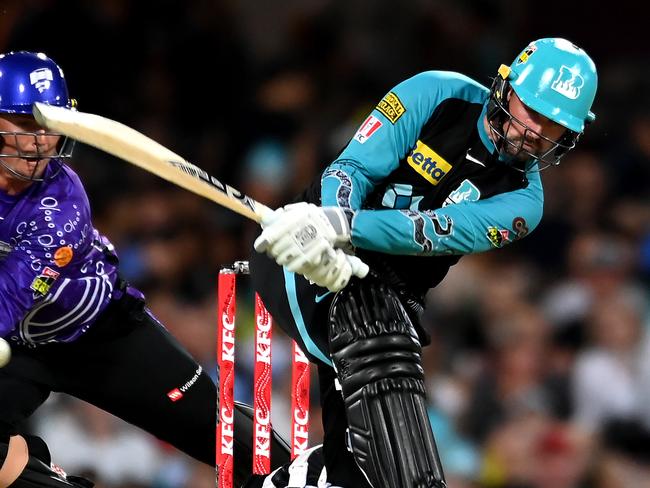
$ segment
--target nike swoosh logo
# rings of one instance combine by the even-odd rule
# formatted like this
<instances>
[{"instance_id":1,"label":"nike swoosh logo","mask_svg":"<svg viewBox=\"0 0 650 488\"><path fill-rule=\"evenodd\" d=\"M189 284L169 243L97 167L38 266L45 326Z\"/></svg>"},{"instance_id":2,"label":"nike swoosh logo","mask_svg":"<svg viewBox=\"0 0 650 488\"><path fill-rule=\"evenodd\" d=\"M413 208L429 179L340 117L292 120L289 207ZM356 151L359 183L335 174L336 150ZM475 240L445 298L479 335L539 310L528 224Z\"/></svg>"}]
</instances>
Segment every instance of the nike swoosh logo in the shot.
<instances>
[{"instance_id":1,"label":"nike swoosh logo","mask_svg":"<svg viewBox=\"0 0 650 488\"><path fill-rule=\"evenodd\" d=\"M467 152L466 155L466 159L468 159L470 161L480 165L481 166L485 167L485 163L475 158L468 153L470 152Z\"/></svg>"},{"instance_id":2,"label":"nike swoosh logo","mask_svg":"<svg viewBox=\"0 0 650 488\"><path fill-rule=\"evenodd\" d=\"M314 299L316 303L318 303L322 301L325 298L333 292L329 291L321 295L316 295Z\"/></svg>"}]
</instances>

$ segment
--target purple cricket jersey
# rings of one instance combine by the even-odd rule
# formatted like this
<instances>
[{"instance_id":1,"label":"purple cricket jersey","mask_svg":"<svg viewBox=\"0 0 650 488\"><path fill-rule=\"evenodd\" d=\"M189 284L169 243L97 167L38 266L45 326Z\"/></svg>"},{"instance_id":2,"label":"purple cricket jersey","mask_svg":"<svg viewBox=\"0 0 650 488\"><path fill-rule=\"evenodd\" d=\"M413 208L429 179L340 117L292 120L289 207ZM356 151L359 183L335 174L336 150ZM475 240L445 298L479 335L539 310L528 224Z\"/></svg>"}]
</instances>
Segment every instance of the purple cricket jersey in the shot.
<instances>
[{"instance_id":1,"label":"purple cricket jersey","mask_svg":"<svg viewBox=\"0 0 650 488\"><path fill-rule=\"evenodd\" d=\"M0 335L13 343L30 344L73 341L87 330L109 303L117 280L117 261L111 243L92 226L89 201L78 175L65 164L53 179L34 183L19 195L11 196L0 190ZM46 170L46 177L56 171L56 162L52 162Z\"/></svg>"}]
</instances>

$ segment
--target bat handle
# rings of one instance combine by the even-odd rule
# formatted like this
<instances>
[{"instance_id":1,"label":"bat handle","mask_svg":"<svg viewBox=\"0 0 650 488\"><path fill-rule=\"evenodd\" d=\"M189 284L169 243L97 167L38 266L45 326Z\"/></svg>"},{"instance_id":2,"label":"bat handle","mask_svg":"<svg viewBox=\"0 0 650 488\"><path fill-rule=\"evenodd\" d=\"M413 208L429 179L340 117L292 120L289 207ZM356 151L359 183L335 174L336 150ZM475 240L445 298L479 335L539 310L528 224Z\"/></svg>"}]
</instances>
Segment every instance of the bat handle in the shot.
<instances>
[{"instance_id":1,"label":"bat handle","mask_svg":"<svg viewBox=\"0 0 650 488\"><path fill-rule=\"evenodd\" d=\"M261 224L262 220L266 217L265 216L275 211L273 209L265 205L258 202L255 209L255 213L257 218L255 219L258 224Z\"/></svg>"}]
</instances>

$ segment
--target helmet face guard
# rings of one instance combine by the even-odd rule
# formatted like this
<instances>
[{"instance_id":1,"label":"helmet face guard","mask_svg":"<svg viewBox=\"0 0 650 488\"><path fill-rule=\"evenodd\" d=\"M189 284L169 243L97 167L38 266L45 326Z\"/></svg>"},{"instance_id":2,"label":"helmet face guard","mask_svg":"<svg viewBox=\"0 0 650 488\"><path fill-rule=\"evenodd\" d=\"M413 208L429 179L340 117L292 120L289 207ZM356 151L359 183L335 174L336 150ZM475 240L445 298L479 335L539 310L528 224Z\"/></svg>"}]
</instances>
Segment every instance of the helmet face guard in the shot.
<instances>
[{"instance_id":1,"label":"helmet face guard","mask_svg":"<svg viewBox=\"0 0 650 488\"><path fill-rule=\"evenodd\" d=\"M527 46L509 67L502 65L491 87L487 113L487 119L493 141L498 152L507 158L523 154L542 163L540 169L559 164L561 158L575 146L586 125L595 120L595 116L590 110L597 89L597 75L594 63L584 51L568 41L557 38L536 40ZM509 99L511 92L515 93L524 105L566 129L564 135L555 141L535 131L511 114L509 108ZM528 133L548 143L549 148L539 155L525 149L524 142ZM508 139L507 135L513 123L524 129L521 142L516 143Z\"/></svg>"},{"instance_id":2,"label":"helmet face guard","mask_svg":"<svg viewBox=\"0 0 650 488\"><path fill-rule=\"evenodd\" d=\"M42 53L19 51L0 55L0 116L10 118L14 114L32 116L32 103L39 102L74 109L76 102L70 98L63 72L55 62ZM42 131L18 131L12 132L0 131L0 166L16 178L27 181L40 181L54 177L61 168L61 160L71 157L75 141L56 133L46 132ZM56 153L45 155L39 153L40 145L37 141L44 136L61 136ZM4 158L17 158L35 162L30 174L23 174L12 167ZM55 162L58 167L45 178L36 177L39 166L49 161ZM27 152L20 149L29 137L34 138L34 144L29 145L36 150ZM6 150L8 144L18 149L13 153Z\"/></svg>"},{"instance_id":3,"label":"helmet face guard","mask_svg":"<svg viewBox=\"0 0 650 488\"><path fill-rule=\"evenodd\" d=\"M529 159L539 161L541 170L559 164L562 157L575 146L581 134L567 129L564 135L557 140L553 140L529 127L522 121L510 113L508 105L509 94L512 89L507 79L496 77L493 82L490 92L490 97L487 115L487 120L495 147L499 154L511 159L521 154L527 155ZM533 133L535 137L547 142L550 148L541 153L534 153L527 150L524 145L528 135ZM523 129L523 135L518 143L512 141L507 137L510 127L515 124Z\"/></svg>"},{"instance_id":4,"label":"helmet face guard","mask_svg":"<svg viewBox=\"0 0 650 488\"><path fill-rule=\"evenodd\" d=\"M16 178L25 181L42 181L53 178L58 174L62 167L62 160L71 157L75 143L73 139L63 136L57 145L57 150L55 154L47 155L41 153L39 147L38 140L44 136L61 136L60 134L49 132L12 132L0 131L0 166ZM20 147L18 140L19 137L23 139L27 137L34 138L36 151L25 152L18 149L16 153L5 153L6 141L13 141L11 145L16 148ZM17 158L35 162L30 174L24 174L19 172L10 166L5 160L5 158ZM57 167L46 177L37 177L39 165L44 163L47 160L51 166L53 164Z\"/></svg>"}]
</instances>

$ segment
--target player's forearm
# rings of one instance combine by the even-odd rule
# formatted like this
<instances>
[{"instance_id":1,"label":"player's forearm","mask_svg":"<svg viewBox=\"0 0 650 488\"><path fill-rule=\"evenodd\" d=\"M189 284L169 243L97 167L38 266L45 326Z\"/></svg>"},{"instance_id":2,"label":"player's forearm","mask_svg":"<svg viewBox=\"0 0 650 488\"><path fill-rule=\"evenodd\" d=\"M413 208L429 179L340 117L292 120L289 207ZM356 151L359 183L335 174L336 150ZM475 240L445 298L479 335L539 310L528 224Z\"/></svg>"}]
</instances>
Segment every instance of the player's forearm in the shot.
<instances>
[{"instance_id":1,"label":"player's forearm","mask_svg":"<svg viewBox=\"0 0 650 488\"><path fill-rule=\"evenodd\" d=\"M507 245L527 235L538 225L542 215L543 201L526 193L457 205L452 205L433 211L389 210L362 210L356 212L351 224L351 243L356 247L389 254L412 255L428 255L469 254L482 252Z\"/></svg>"},{"instance_id":2,"label":"player's forearm","mask_svg":"<svg viewBox=\"0 0 650 488\"><path fill-rule=\"evenodd\" d=\"M355 209L359 209L366 197L372 190L376 184L372 176L368 172L368 168L358 161L352 160L335 160L325 171L321 179L321 201L323 207L332 206Z\"/></svg>"},{"instance_id":3,"label":"player's forearm","mask_svg":"<svg viewBox=\"0 0 650 488\"><path fill-rule=\"evenodd\" d=\"M453 222L448 221L444 215L438 215L431 212L422 212L407 210L388 210L365 210L357 211L352 221L351 236L351 243L356 247L383 253L401 255L426 255L465 254L471 252L474 238L469 225L458 226Z\"/></svg>"}]
</instances>

